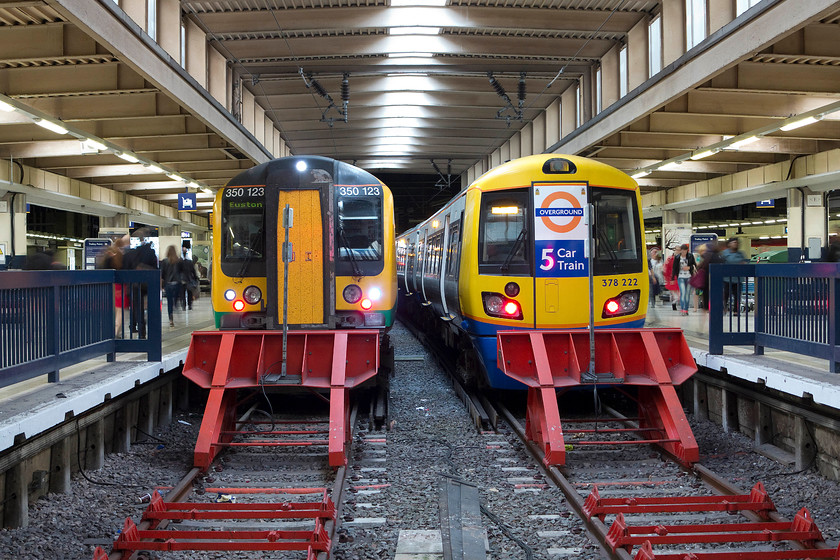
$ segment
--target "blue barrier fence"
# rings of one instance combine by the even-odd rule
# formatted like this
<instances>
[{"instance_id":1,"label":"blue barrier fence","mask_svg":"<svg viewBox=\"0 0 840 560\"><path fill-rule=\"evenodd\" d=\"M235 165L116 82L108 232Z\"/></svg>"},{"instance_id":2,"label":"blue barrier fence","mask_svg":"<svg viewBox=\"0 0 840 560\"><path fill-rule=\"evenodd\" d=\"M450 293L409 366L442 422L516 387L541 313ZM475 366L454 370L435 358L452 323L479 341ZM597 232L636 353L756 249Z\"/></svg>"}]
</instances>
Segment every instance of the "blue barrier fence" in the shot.
<instances>
[{"instance_id":1,"label":"blue barrier fence","mask_svg":"<svg viewBox=\"0 0 840 560\"><path fill-rule=\"evenodd\" d=\"M756 354L763 354L765 348L772 348L829 360L831 372L840 373L840 354L838 297L840 292L840 263L805 263L801 264L764 264L714 265L710 266L709 297L710 301L709 350L710 354L722 354L724 345L754 345Z\"/></svg>"},{"instance_id":2,"label":"blue barrier fence","mask_svg":"<svg viewBox=\"0 0 840 560\"><path fill-rule=\"evenodd\" d=\"M161 361L161 320L160 275L158 270L94 270L90 271L0 271L0 388L46 374L50 383L59 381L59 369L106 354L108 361L114 361L116 352L145 352L149 361Z\"/></svg>"}]
</instances>

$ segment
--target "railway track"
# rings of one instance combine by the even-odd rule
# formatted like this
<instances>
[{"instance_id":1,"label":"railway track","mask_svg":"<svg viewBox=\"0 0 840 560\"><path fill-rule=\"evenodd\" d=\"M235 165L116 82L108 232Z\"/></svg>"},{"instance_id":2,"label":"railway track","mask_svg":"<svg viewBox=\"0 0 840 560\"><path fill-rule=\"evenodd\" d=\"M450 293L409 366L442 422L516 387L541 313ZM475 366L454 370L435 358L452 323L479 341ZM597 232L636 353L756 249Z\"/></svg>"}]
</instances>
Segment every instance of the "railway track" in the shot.
<instances>
[{"instance_id":1,"label":"railway track","mask_svg":"<svg viewBox=\"0 0 840 560\"><path fill-rule=\"evenodd\" d=\"M663 450L647 444L651 432L638 429L638 424L612 408L604 407L606 414L595 421L581 416L563 419L568 459L564 468L546 467L544 449L527 439L524 410L515 415L499 400L462 387L457 379L455 368L435 342L415 332L425 343L435 348L435 355L479 428L494 429L497 435L515 434L517 443L528 450L541 482L520 480L520 489L556 487L561 491L569 507L585 526L586 531L608 557L623 560L777 560L801 558L840 558L840 547L832 548L825 541L809 511L803 507L793 519L784 519L775 509L771 497L760 482L750 489L741 489L698 462L688 467ZM580 555L584 548L554 547L554 554L563 551ZM492 445L500 448L514 445L503 438ZM573 407L588 399L589 393L581 392ZM552 519L552 514L547 512L533 519ZM564 532L543 531L546 535L564 536Z\"/></svg>"},{"instance_id":2,"label":"railway track","mask_svg":"<svg viewBox=\"0 0 840 560\"><path fill-rule=\"evenodd\" d=\"M226 453L221 454L205 472L193 467L175 486L151 489L146 498L149 503L140 520L127 518L110 554L98 548L93 560L124 560L153 557L170 558L204 558L213 551L230 553L232 558L286 557L284 553L297 553L289 558L326 559L334 541L341 538L341 510L353 473L352 466L332 469L327 462L328 414L290 413L286 396L286 412L279 414L252 405L237 421L237 431ZM356 426L358 407L351 408L351 425ZM374 436L364 431L355 435L359 442Z\"/></svg>"},{"instance_id":3,"label":"railway track","mask_svg":"<svg viewBox=\"0 0 840 560\"><path fill-rule=\"evenodd\" d=\"M619 436L630 442L630 429L625 417L610 409L611 416L599 418L596 422L579 418L567 423L576 427L571 433L586 437L587 446L576 448L575 437L567 439L568 462L563 468L544 466L542 450L527 439L523 413L518 417L502 404L494 403L499 414L542 469L547 481L561 490L569 506L585 524L587 532L610 558L626 560L763 560L805 558L840 558L840 547L833 548L826 544L813 518L806 508L802 508L793 519L785 519L776 512L772 499L760 482L748 490L737 487L701 464L686 467L670 456L648 445L617 445L607 443L606 437L615 438L616 432L610 431L610 425L621 425ZM595 445L599 435L603 435L604 446Z\"/></svg>"}]
</instances>

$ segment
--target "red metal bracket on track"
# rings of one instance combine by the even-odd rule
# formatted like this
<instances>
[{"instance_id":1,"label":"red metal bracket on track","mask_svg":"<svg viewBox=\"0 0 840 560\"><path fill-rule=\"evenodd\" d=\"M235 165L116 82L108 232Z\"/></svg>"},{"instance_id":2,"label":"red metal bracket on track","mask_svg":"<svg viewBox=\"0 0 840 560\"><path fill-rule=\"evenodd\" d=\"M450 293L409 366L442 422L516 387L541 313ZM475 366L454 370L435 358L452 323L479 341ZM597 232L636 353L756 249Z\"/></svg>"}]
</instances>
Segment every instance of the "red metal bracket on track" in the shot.
<instances>
[{"instance_id":1,"label":"red metal bracket on track","mask_svg":"<svg viewBox=\"0 0 840 560\"><path fill-rule=\"evenodd\" d=\"M156 492L142 518L152 523L149 530L140 530L130 518L126 519L122 532L114 544L114 550L127 551L149 550L160 551L214 550L219 551L307 551L307 558L314 558L317 553L324 552L329 553L330 541L324 525L327 520L335 521L336 509L325 491L321 502L309 503L258 503L252 504L230 503L185 503L165 502ZM185 519L197 520L290 519L313 519L313 530L189 530L155 529L162 520L181 520ZM98 547L93 560L107 560L107 555ZM178 527L174 524L168 527Z\"/></svg>"},{"instance_id":2,"label":"red metal bracket on track","mask_svg":"<svg viewBox=\"0 0 840 560\"><path fill-rule=\"evenodd\" d=\"M595 332L595 376L586 375L590 358L588 330L516 331L498 331L498 364L505 374L529 387L526 423L526 436L543 447L546 465L565 465L566 451L556 390L595 384L602 386L638 386L639 416L639 432L664 434L660 438L649 437L636 443L656 443L688 465L699 460L699 449L674 388L696 372L696 366L681 329L600 329ZM625 441L615 442L576 441L574 445L610 445L634 443Z\"/></svg>"},{"instance_id":3,"label":"red metal bracket on track","mask_svg":"<svg viewBox=\"0 0 840 560\"><path fill-rule=\"evenodd\" d=\"M775 507L768 495L762 483L758 481L749 494L726 496L678 496L642 497L602 498L596 485L584 501L583 511L588 519L596 517L604 521L606 515L622 513L681 512L706 512L717 511L733 513L743 511L753 511L764 519L769 519L769 512L775 511Z\"/></svg>"},{"instance_id":4,"label":"red metal bracket on track","mask_svg":"<svg viewBox=\"0 0 840 560\"><path fill-rule=\"evenodd\" d=\"M329 389L330 421L327 445L330 465L336 467L347 465L346 443L350 438L348 391L374 376L379 369L379 332L370 330L346 331L294 331L287 334L287 364L285 377L279 377L282 358L282 333L271 331L194 331L182 375L210 391L195 450L194 465L206 470L222 447L231 443L235 435L236 389L270 387L307 387L315 389Z\"/></svg>"},{"instance_id":5,"label":"red metal bracket on track","mask_svg":"<svg viewBox=\"0 0 840 560\"><path fill-rule=\"evenodd\" d=\"M636 554L634 560L801 560L814 560L826 558L836 560L840 560L840 545L836 550L828 548L822 549L783 550L748 552L715 552L707 553L699 552L685 553L687 552L656 554L650 542L646 541Z\"/></svg>"},{"instance_id":6,"label":"red metal bracket on track","mask_svg":"<svg viewBox=\"0 0 840 560\"><path fill-rule=\"evenodd\" d=\"M803 507L796 515L793 521L781 522L736 523L720 524L652 525L631 525L627 523L623 513L619 513L607 532L606 543L614 551L619 548L625 548L629 553L634 546L649 542L653 545L665 545L707 543L760 542L799 541L812 549L817 542L824 542L821 532L813 521L810 512Z\"/></svg>"}]
</instances>

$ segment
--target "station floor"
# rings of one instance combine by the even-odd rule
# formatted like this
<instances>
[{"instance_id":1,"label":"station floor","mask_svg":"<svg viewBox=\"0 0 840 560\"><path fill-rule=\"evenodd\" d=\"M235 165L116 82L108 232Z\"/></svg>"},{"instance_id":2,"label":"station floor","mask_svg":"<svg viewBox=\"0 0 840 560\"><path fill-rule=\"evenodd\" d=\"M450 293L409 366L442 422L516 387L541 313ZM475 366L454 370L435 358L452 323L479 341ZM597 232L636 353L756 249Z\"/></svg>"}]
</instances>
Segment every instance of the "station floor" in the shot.
<instances>
[{"instance_id":1,"label":"station floor","mask_svg":"<svg viewBox=\"0 0 840 560\"><path fill-rule=\"evenodd\" d=\"M114 398L180 365L185 361L191 333L196 330L214 329L210 299L206 296L194 302L192 310L175 310L175 328L169 327L165 303L162 320L163 340L163 358L161 362L146 362L144 354L118 354L116 362L108 363L104 357L61 370L59 383L46 383L46 376L0 389L0 453L13 445L17 436L29 437L62 423L69 413L77 415L102 403L107 397ZM828 362L810 357L767 349L762 357L754 355L752 347L726 346L723 355L709 355L708 350L708 313L702 310L691 311L686 317L675 311L668 302L648 309L646 327L681 327L697 364L732 376L766 386L797 397L812 398L814 402L840 410L840 374L830 373Z\"/></svg>"}]
</instances>

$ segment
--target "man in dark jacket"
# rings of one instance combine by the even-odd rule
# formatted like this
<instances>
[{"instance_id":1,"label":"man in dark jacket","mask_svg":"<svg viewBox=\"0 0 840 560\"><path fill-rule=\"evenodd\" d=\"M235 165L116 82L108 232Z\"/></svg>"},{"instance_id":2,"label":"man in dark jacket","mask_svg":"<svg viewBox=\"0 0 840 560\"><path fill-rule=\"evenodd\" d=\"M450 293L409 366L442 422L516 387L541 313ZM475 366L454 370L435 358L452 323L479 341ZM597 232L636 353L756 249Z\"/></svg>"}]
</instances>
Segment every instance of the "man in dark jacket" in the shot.
<instances>
[{"instance_id":1,"label":"man in dark jacket","mask_svg":"<svg viewBox=\"0 0 840 560\"><path fill-rule=\"evenodd\" d=\"M139 237L140 245L126 252L123 259L123 269L150 270L158 268L158 259L148 239L151 234L151 228L143 227L135 232L135 237ZM149 285L134 283L132 287L131 310L131 333L138 333L140 338L146 338L146 303L145 299L148 294ZM159 290L161 286L157 285L151 288Z\"/></svg>"}]
</instances>

